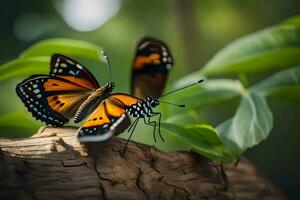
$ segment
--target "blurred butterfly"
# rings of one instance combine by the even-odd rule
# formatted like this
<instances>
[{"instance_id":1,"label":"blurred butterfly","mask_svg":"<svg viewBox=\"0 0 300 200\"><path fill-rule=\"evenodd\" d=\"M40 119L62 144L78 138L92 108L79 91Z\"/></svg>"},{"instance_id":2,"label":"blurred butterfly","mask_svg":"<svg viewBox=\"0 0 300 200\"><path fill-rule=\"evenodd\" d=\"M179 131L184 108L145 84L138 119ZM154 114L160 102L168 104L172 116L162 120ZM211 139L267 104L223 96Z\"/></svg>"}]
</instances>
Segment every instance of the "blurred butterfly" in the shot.
<instances>
[{"instance_id":1,"label":"blurred butterfly","mask_svg":"<svg viewBox=\"0 0 300 200\"><path fill-rule=\"evenodd\" d=\"M136 50L136 54L133 62L131 84L131 94L140 98L144 98L148 97L153 96L157 98L160 97L164 89L166 83L169 70L171 70L173 66L173 59L170 51L167 45L163 42L156 39L150 38L143 38L138 44Z\"/></svg>"},{"instance_id":2,"label":"blurred butterfly","mask_svg":"<svg viewBox=\"0 0 300 200\"><path fill-rule=\"evenodd\" d=\"M156 136L155 132L157 125L159 135L162 141L164 141L160 131L160 126L162 113L152 110L161 103L166 103L174 106L185 107L185 105L180 105L160 100L160 98L202 82L204 80L199 80L199 81L162 95L162 93L165 87L169 71L173 68L173 58L169 48L164 42L153 38L146 37L139 42L136 48L136 54L133 61L131 79L131 94L140 99L125 110L128 114L135 118L134 122L129 126L128 132L131 132L124 149L124 151L140 119L143 119L144 123L153 127L153 138L156 143ZM158 116L158 120L152 119L156 116Z\"/></svg>"}]
</instances>

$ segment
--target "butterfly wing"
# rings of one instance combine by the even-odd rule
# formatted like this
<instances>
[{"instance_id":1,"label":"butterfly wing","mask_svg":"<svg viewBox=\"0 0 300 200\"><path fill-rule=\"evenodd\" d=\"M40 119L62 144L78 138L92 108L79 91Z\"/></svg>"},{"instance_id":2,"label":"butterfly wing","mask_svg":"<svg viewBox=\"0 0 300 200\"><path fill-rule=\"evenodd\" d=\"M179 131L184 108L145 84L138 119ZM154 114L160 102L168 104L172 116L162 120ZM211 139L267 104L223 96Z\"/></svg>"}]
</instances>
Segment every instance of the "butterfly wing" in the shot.
<instances>
[{"instance_id":1,"label":"butterfly wing","mask_svg":"<svg viewBox=\"0 0 300 200\"><path fill-rule=\"evenodd\" d=\"M35 118L54 126L61 126L67 122L73 117L81 104L86 100L93 90L99 88L99 84L93 76L87 69L77 62L63 55L58 54L54 54L51 59L51 64L50 75L33 75L16 86L16 92L27 108Z\"/></svg>"},{"instance_id":2,"label":"butterfly wing","mask_svg":"<svg viewBox=\"0 0 300 200\"><path fill-rule=\"evenodd\" d=\"M109 138L114 135L117 135L125 130L129 126L130 122L124 108L116 104L112 99L108 98L100 103L96 110L91 114L86 122L79 130L77 136L80 142L94 142L107 140Z\"/></svg>"},{"instance_id":3,"label":"butterfly wing","mask_svg":"<svg viewBox=\"0 0 300 200\"><path fill-rule=\"evenodd\" d=\"M173 59L170 51L166 44L161 41L155 39L149 38L143 38L139 43L137 47L136 54L133 63L132 77L131 84L131 94L138 97L143 99L147 97L152 96L159 97L162 93L166 83L168 72L173 66Z\"/></svg>"},{"instance_id":4,"label":"butterfly wing","mask_svg":"<svg viewBox=\"0 0 300 200\"><path fill-rule=\"evenodd\" d=\"M84 80L84 84L90 88L98 88L100 87L97 81L93 75L86 68L76 61L66 56L59 54L53 54L51 58L51 64L50 75L54 76L58 76L62 77L71 81L77 82L79 80L77 79Z\"/></svg>"},{"instance_id":5,"label":"butterfly wing","mask_svg":"<svg viewBox=\"0 0 300 200\"><path fill-rule=\"evenodd\" d=\"M69 80L58 77L46 75L33 75L16 86L16 92L18 96L19 96L26 107L27 107L28 111L32 113L33 117L46 123L55 126L61 126L69 121L69 119L73 117L81 103L90 95L91 89L87 86L85 86L83 79L78 79L83 81L75 83Z\"/></svg>"},{"instance_id":6,"label":"butterfly wing","mask_svg":"<svg viewBox=\"0 0 300 200\"><path fill-rule=\"evenodd\" d=\"M130 107L135 104L136 104L140 101L142 101L142 100L138 98L127 94L121 93L114 93L116 94L112 94L109 99L110 99L110 101L114 102L114 104L118 105L123 108L125 109Z\"/></svg>"}]
</instances>

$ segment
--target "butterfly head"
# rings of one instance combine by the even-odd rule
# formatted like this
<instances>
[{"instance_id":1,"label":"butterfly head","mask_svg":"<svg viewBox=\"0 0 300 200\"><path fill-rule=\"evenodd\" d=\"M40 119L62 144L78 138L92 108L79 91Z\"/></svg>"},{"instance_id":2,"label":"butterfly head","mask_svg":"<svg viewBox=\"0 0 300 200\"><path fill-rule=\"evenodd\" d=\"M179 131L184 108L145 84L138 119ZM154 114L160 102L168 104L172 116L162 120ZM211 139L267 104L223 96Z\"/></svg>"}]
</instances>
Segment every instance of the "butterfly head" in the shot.
<instances>
[{"instance_id":1,"label":"butterfly head","mask_svg":"<svg viewBox=\"0 0 300 200\"><path fill-rule=\"evenodd\" d=\"M153 108L159 105L159 100L155 97L147 97L146 99L149 103L152 108Z\"/></svg>"},{"instance_id":2,"label":"butterfly head","mask_svg":"<svg viewBox=\"0 0 300 200\"><path fill-rule=\"evenodd\" d=\"M108 93L112 92L112 90L113 90L115 86L114 82L109 82L107 83L106 83L104 87L105 87L105 88Z\"/></svg>"}]
</instances>

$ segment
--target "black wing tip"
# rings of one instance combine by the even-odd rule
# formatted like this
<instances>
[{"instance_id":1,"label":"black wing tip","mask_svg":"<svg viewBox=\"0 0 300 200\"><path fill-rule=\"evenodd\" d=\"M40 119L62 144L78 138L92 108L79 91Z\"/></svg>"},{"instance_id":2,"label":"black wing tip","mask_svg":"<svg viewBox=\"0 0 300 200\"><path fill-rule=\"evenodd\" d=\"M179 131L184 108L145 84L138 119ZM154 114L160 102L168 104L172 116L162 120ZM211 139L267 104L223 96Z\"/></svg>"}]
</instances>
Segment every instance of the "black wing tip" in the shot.
<instances>
[{"instance_id":1,"label":"black wing tip","mask_svg":"<svg viewBox=\"0 0 300 200\"><path fill-rule=\"evenodd\" d=\"M69 57L63 54L59 53L53 53L51 57L50 65L52 69L53 68L58 58L59 57L69 60L71 60L73 62L81 65L80 63Z\"/></svg>"},{"instance_id":2,"label":"black wing tip","mask_svg":"<svg viewBox=\"0 0 300 200\"><path fill-rule=\"evenodd\" d=\"M25 79L21 82L16 85L15 87L15 91L18 95L20 98L20 95L18 93L22 92L20 90L21 86L22 88L28 81L32 81L33 79L37 79L41 78L39 79L50 78L54 78L54 77L50 75L40 74L35 74L33 75L32 75L29 77Z\"/></svg>"},{"instance_id":3,"label":"black wing tip","mask_svg":"<svg viewBox=\"0 0 300 200\"><path fill-rule=\"evenodd\" d=\"M58 57L63 56L63 55L58 53L54 53L53 55L52 53L50 64L52 67L54 65Z\"/></svg>"},{"instance_id":4,"label":"black wing tip","mask_svg":"<svg viewBox=\"0 0 300 200\"><path fill-rule=\"evenodd\" d=\"M54 60L55 60L59 57L61 57L65 59L68 59L76 63L79 63L70 57L64 54L58 53L53 53L51 57L51 61Z\"/></svg>"}]
</instances>

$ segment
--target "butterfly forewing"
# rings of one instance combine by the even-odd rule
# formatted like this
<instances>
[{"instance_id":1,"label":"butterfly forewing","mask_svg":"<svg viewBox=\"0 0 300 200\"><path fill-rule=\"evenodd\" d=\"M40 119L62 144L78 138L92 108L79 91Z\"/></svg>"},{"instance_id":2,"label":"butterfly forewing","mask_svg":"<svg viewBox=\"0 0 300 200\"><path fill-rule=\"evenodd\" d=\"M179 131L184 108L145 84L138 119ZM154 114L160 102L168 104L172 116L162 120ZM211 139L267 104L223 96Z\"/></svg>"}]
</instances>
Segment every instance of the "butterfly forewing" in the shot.
<instances>
[{"instance_id":1,"label":"butterfly forewing","mask_svg":"<svg viewBox=\"0 0 300 200\"><path fill-rule=\"evenodd\" d=\"M114 103L114 101L109 98L100 103L100 105L95 110L89 117L84 125L79 129L78 134L78 139L82 142L86 142L103 141L109 139L113 135L117 135L122 132L127 128L130 123L129 119L126 113L124 108Z\"/></svg>"},{"instance_id":2,"label":"butterfly forewing","mask_svg":"<svg viewBox=\"0 0 300 200\"><path fill-rule=\"evenodd\" d=\"M99 87L98 83L91 73L87 69L77 62L65 56L58 54L53 54L51 61L51 66L50 75L33 75L16 86L16 92L27 108L35 118L54 126L61 126L69 121L75 114L80 106L88 97L91 93Z\"/></svg>"},{"instance_id":3,"label":"butterfly forewing","mask_svg":"<svg viewBox=\"0 0 300 200\"><path fill-rule=\"evenodd\" d=\"M48 76L52 78L50 78L45 81L43 86L46 92L59 92L61 93L65 91L71 91L78 92L78 93L91 90L92 88L85 84L85 80L78 78L75 77L70 80L71 79L65 79L69 77L60 78L62 77L52 76Z\"/></svg>"},{"instance_id":4,"label":"butterfly forewing","mask_svg":"<svg viewBox=\"0 0 300 200\"><path fill-rule=\"evenodd\" d=\"M38 76L33 76L28 79L25 80L21 83L17 85L16 90L17 93L28 110L28 111L32 113L33 117L34 117L42 121L55 126L60 126L67 122L69 120L62 115L51 109L47 101L47 98L43 87L44 83L48 80L49 76L43 75L36 75Z\"/></svg>"},{"instance_id":5,"label":"butterfly forewing","mask_svg":"<svg viewBox=\"0 0 300 200\"><path fill-rule=\"evenodd\" d=\"M27 108L32 114L34 117L42 121L55 126L60 126L68 122L74 115L81 103L88 97L90 90L78 86L77 84L66 81L60 78L47 75L35 75L25 80L21 83L17 85L16 90L17 93Z\"/></svg>"},{"instance_id":6,"label":"butterfly forewing","mask_svg":"<svg viewBox=\"0 0 300 200\"><path fill-rule=\"evenodd\" d=\"M60 54L54 54L51 59L51 64L50 75L57 76L62 76L62 77L71 81L77 81L80 79L85 86L91 88L96 88L100 87L94 76L84 67L81 64L74 60L70 58ZM73 78L77 77L76 78L76 79Z\"/></svg>"},{"instance_id":7,"label":"butterfly forewing","mask_svg":"<svg viewBox=\"0 0 300 200\"><path fill-rule=\"evenodd\" d=\"M132 77L131 86L131 94L140 98L145 98L151 96L159 97L162 93L166 83L168 72L173 66L173 59L170 51L166 44L158 40L150 38L143 38L139 43L137 47L136 54L133 63Z\"/></svg>"}]
</instances>

